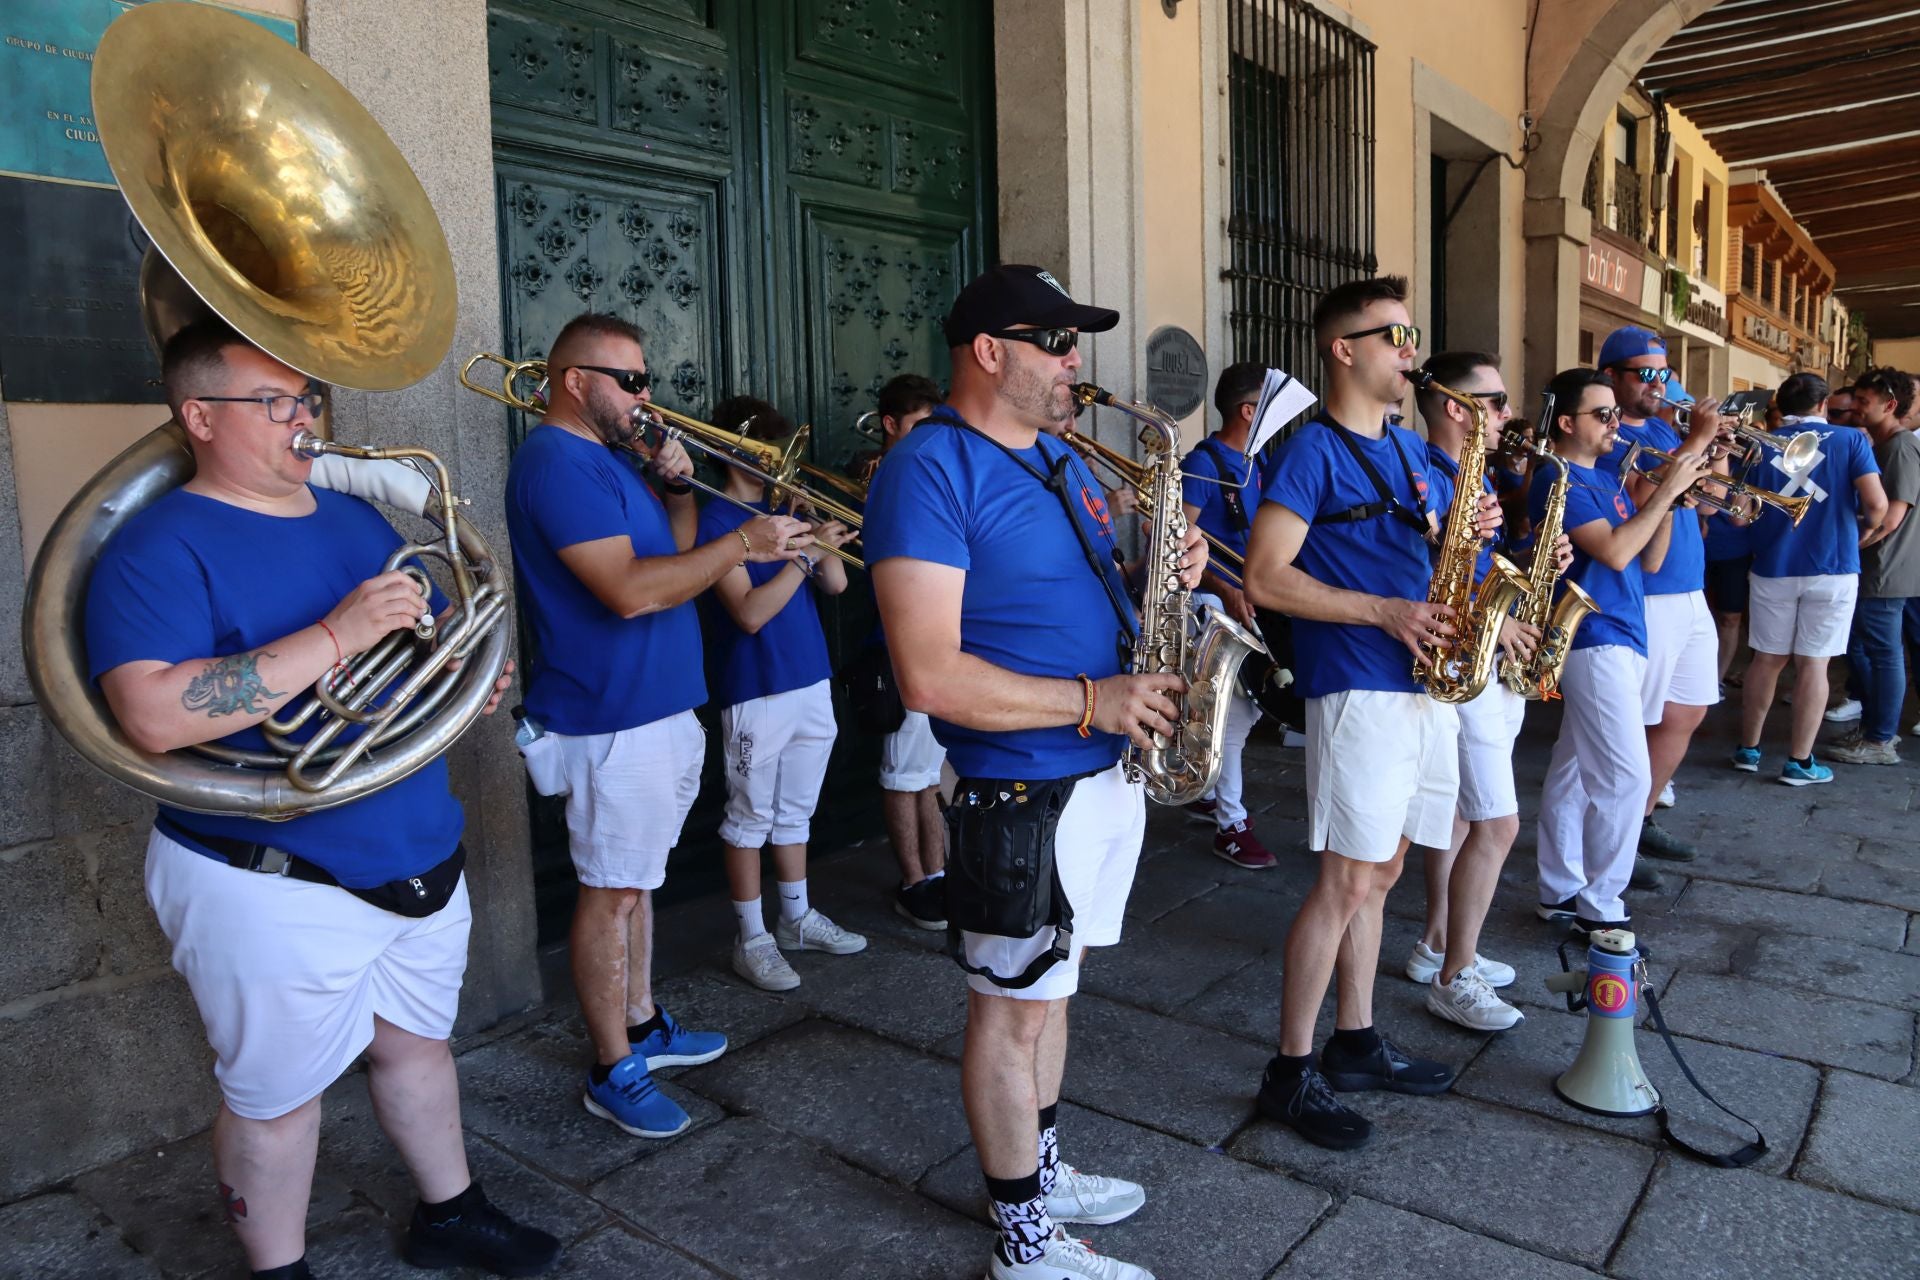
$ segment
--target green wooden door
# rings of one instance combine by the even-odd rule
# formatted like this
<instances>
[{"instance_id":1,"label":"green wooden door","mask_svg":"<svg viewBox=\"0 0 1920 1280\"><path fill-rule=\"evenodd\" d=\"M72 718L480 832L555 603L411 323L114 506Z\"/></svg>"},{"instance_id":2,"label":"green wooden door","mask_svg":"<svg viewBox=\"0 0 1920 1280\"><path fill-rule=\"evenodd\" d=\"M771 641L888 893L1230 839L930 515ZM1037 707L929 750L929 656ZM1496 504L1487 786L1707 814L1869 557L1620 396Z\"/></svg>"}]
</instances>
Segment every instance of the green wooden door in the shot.
<instances>
[{"instance_id":1,"label":"green wooden door","mask_svg":"<svg viewBox=\"0 0 1920 1280\"><path fill-rule=\"evenodd\" d=\"M659 401L700 418L726 394L759 394L813 427L813 461L836 467L865 445L852 426L890 376L917 371L944 382L948 364L938 325L957 287L988 259L991 209L989 7L970 0L520 0L488 6L504 332L513 358L541 355L561 324L584 309L614 311L641 325ZM813 831L820 849L878 833L877 740L855 733L845 718ZM559 804L535 798L533 835L543 941L564 933L572 892ZM715 752L668 881L676 895L719 883L715 829L725 794ZM873 623L870 598L860 574L851 590L822 610L836 664L863 642ZM515 446L529 424L509 414L502 428Z\"/></svg>"}]
</instances>

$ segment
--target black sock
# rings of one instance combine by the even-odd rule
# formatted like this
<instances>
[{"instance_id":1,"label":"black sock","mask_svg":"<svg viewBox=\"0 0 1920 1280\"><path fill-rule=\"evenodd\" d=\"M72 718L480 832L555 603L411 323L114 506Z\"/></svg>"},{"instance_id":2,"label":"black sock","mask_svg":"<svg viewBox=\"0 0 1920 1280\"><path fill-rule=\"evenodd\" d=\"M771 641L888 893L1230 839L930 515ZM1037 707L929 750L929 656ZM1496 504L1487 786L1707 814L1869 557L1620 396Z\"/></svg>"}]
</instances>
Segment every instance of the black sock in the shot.
<instances>
[{"instance_id":1,"label":"black sock","mask_svg":"<svg viewBox=\"0 0 1920 1280\"><path fill-rule=\"evenodd\" d=\"M250 1273L253 1280L312 1280L312 1275L304 1256L294 1262L270 1269L254 1271Z\"/></svg>"},{"instance_id":2,"label":"black sock","mask_svg":"<svg viewBox=\"0 0 1920 1280\"><path fill-rule=\"evenodd\" d=\"M1038 1111L1038 1126L1041 1133L1057 1127L1057 1118L1058 1102L1042 1108Z\"/></svg>"},{"instance_id":3,"label":"black sock","mask_svg":"<svg viewBox=\"0 0 1920 1280\"><path fill-rule=\"evenodd\" d=\"M1803 768L1811 768L1813 762L1813 758L1810 753L1808 757L1802 758L1793 758L1793 762Z\"/></svg>"},{"instance_id":4,"label":"black sock","mask_svg":"<svg viewBox=\"0 0 1920 1280\"><path fill-rule=\"evenodd\" d=\"M1376 1050L1380 1043L1379 1035L1372 1025L1363 1028L1353 1029L1336 1029L1331 1040L1344 1051L1356 1054L1367 1054Z\"/></svg>"},{"instance_id":5,"label":"black sock","mask_svg":"<svg viewBox=\"0 0 1920 1280\"><path fill-rule=\"evenodd\" d=\"M665 1032L666 1024L662 1011L656 1008L656 1013L645 1023L628 1026L628 1039L630 1044L639 1044L649 1035L656 1031Z\"/></svg>"},{"instance_id":6,"label":"black sock","mask_svg":"<svg viewBox=\"0 0 1920 1280\"><path fill-rule=\"evenodd\" d=\"M1271 1060L1267 1069L1268 1075L1278 1081L1285 1082L1307 1074L1314 1070L1312 1053L1302 1056L1293 1056L1277 1053Z\"/></svg>"},{"instance_id":7,"label":"black sock","mask_svg":"<svg viewBox=\"0 0 1920 1280\"><path fill-rule=\"evenodd\" d=\"M420 1209L433 1225L439 1225L462 1216L476 1204L483 1202L478 1183L470 1181L469 1186L456 1196L448 1200L435 1203L421 1202Z\"/></svg>"},{"instance_id":8,"label":"black sock","mask_svg":"<svg viewBox=\"0 0 1920 1280\"><path fill-rule=\"evenodd\" d=\"M604 1084L608 1081L612 1067L604 1064L595 1063L590 1068L590 1078L594 1084Z\"/></svg>"}]
</instances>

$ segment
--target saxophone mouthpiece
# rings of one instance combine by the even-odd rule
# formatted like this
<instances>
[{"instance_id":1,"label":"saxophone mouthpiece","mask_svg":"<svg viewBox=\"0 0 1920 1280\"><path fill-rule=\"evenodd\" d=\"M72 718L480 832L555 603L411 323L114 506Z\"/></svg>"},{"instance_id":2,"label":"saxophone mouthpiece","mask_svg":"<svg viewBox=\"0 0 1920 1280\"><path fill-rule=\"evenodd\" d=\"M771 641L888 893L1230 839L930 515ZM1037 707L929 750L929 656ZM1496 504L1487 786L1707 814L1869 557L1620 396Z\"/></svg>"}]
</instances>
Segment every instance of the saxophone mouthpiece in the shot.
<instances>
[{"instance_id":1,"label":"saxophone mouthpiece","mask_svg":"<svg viewBox=\"0 0 1920 1280\"><path fill-rule=\"evenodd\" d=\"M1432 375L1422 368L1411 368L1402 372L1402 376L1418 390L1425 391L1434 380Z\"/></svg>"},{"instance_id":2,"label":"saxophone mouthpiece","mask_svg":"<svg viewBox=\"0 0 1920 1280\"><path fill-rule=\"evenodd\" d=\"M1071 390L1073 396L1082 406L1096 404L1110 407L1119 407L1113 395L1094 383L1074 383Z\"/></svg>"}]
</instances>

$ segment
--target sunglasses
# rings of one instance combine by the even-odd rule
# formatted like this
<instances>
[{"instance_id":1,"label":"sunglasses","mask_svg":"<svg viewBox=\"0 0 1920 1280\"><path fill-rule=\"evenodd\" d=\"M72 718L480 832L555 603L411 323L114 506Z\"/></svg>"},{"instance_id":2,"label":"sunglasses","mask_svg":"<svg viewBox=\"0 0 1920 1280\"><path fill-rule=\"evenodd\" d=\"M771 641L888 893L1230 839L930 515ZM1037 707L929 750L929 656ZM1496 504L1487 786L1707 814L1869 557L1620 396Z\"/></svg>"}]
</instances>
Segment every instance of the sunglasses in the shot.
<instances>
[{"instance_id":1,"label":"sunglasses","mask_svg":"<svg viewBox=\"0 0 1920 1280\"><path fill-rule=\"evenodd\" d=\"M1635 376L1642 384L1665 383L1669 381L1673 371L1669 368L1632 368L1622 365L1609 366L1612 370L1626 373Z\"/></svg>"},{"instance_id":2,"label":"sunglasses","mask_svg":"<svg viewBox=\"0 0 1920 1280\"><path fill-rule=\"evenodd\" d=\"M579 365L574 367L603 374L614 379L622 391L631 395L637 395L651 387L653 379L652 374L648 371L597 366Z\"/></svg>"},{"instance_id":3,"label":"sunglasses","mask_svg":"<svg viewBox=\"0 0 1920 1280\"><path fill-rule=\"evenodd\" d=\"M1509 395L1506 391L1488 392L1469 391L1464 394L1484 402L1491 411L1498 412L1505 410L1509 403Z\"/></svg>"},{"instance_id":4,"label":"sunglasses","mask_svg":"<svg viewBox=\"0 0 1920 1280\"><path fill-rule=\"evenodd\" d=\"M1061 327L1042 329L1015 329L992 332L987 335L998 339L1026 342L1038 347L1047 354L1054 357L1062 357L1075 349L1079 335L1074 329Z\"/></svg>"},{"instance_id":5,"label":"sunglasses","mask_svg":"<svg viewBox=\"0 0 1920 1280\"><path fill-rule=\"evenodd\" d=\"M287 394L255 396L195 396L190 398L204 402L235 403L257 403L265 405L268 419L275 424L286 424L294 421L303 405L310 416L316 417L322 412L327 400L326 392L310 391L300 395Z\"/></svg>"},{"instance_id":6,"label":"sunglasses","mask_svg":"<svg viewBox=\"0 0 1920 1280\"><path fill-rule=\"evenodd\" d=\"M1343 335L1340 339L1350 341L1374 335L1385 335L1393 348L1418 347L1421 340L1421 329L1415 325L1395 323Z\"/></svg>"},{"instance_id":7,"label":"sunglasses","mask_svg":"<svg viewBox=\"0 0 1920 1280\"><path fill-rule=\"evenodd\" d=\"M1618 406L1607 406L1600 409L1580 411L1571 416L1591 416L1604 425L1611 425L1620 420L1621 412Z\"/></svg>"}]
</instances>

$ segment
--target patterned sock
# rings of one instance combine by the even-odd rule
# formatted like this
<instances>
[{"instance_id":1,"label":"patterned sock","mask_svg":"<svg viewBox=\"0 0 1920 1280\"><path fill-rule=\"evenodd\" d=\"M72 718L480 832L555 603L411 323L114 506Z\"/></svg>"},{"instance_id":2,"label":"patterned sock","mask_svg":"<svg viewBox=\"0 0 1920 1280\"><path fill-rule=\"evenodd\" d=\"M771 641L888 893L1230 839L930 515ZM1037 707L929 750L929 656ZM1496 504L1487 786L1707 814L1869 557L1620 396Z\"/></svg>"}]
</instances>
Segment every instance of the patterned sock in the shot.
<instances>
[{"instance_id":1,"label":"patterned sock","mask_svg":"<svg viewBox=\"0 0 1920 1280\"><path fill-rule=\"evenodd\" d=\"M740 940L744 943L768 932L764 920L762 903L759 899L745 902L736 901L732 904L738 921Z\"/></svg>"},{"instance_id":2,"label":"patterned sock","mask_svg":"<svg viewBox=\"0 0 1920 1280\"><path fill-rule=\"evenodd\" d=\"M783 921L791 923L799 920L807 914L809 907L807 881L805 877L793 882L777 881L780 901L780 916Z\"/></svg>"},{"instance_id":3,"label":"patterned sock","mask_svg":"<svg viewBox=\"0 0 1920 1280\"><path fill-rule=\"evenodd\" d=\"M1051 1194L1060 1169L1059 1152L1057 1133L1057 1102L1039 1110L1039 1134L1038 1151L1040 1184L1042 1196Z\"/></svg>"},{"instance_id":4,"label":"patterned sock","mask_svg":"<svg viewBox=\"0 0 1920 1280\"><path fill-rule=\"evenodd\" d=\"M1010 1179L986 1178L993 1216L1001 1235L1000 1248L1008 1263L1020 1264L1034 1262L1043 1257L1046 1241L1053 1235L1054 1226L1048 1214L1040 1187L1040 1175L1037 1171L1022 1178Z\"/></svg>"}]
</instances>

